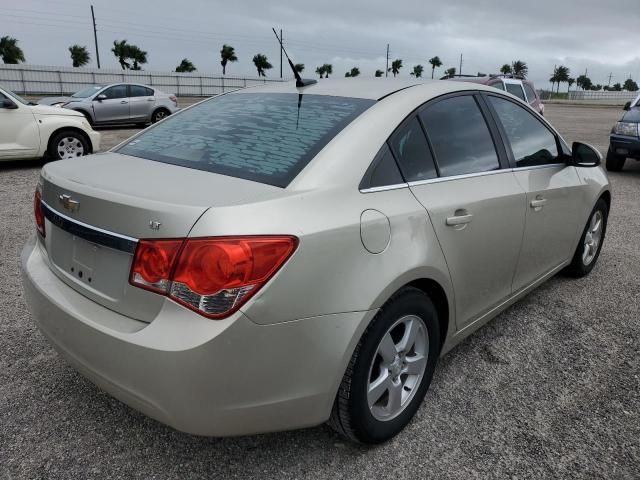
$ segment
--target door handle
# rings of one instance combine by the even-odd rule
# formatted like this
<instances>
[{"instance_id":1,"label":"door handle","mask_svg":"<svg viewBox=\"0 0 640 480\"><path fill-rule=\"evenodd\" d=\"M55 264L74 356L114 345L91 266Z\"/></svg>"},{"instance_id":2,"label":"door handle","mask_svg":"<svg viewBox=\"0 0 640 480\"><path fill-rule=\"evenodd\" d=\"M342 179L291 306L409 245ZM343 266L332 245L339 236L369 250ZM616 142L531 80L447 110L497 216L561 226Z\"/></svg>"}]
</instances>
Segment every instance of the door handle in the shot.
<instances>
[{"instance_id":1,"label":"door handle","mask_svg":"<svg viewBox=\"0 0 640 480\"><path fill-rule=\"evenodd\" d=\"M119 103L123 104L127 104L129 102L125 100L123 100Z\"/></svg>"},{"instance_id":2,"label":"door handle","mask_svg":"<svg viewBox=\"0 0 640 480\"><path fill-rule=\"evenodd\" d=\"M547 202L547 200L541 196L539 194L534 201L533 199L530 203L530 207L535 209L536 211L541 209Z\"/></svg>"},{"instance_id":3,"label":"door handle","mask_svg":"<svg viewBox=\"0 0 640 480\"><path fill-rule=\"evenodd\" d=\"M150 102L154 102L155 100L155 98L148 98L147 101Z\"/></svg>"},{"instance_id":4,"label":"door handle","mask_svg":"<svg viewBox=\"0 0 640 480\"><path fill-rule=\"evenodd\" d=\"M458 226L467 224L471 222L474 215L467 213L459 215L455 215L451 217L446 218L446 225L451 226Z\"/></svg>"}]
</instances>

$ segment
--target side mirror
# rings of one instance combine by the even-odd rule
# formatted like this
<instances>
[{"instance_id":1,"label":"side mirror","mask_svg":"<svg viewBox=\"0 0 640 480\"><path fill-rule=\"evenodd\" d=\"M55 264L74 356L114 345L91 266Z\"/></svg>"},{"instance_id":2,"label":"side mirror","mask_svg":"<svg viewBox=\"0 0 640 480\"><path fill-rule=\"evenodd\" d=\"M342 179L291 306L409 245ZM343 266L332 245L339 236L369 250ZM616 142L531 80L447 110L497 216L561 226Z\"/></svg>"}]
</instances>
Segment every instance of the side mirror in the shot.
<instances>
[{"instance_id":1,"label":"side mirror","mask_svg":"<svg viewBox=\"0 0 640 480\"><path fill-rule=\"evenodd\" d=\"M0 108L5 109L17 109L18 107L13 101L7 98L5 98L0 101Z\"/></svg>"},{"instance_id":2,"label":"side mirror","mask_svg":"<svg viewBox=\"0 0 640 480\"><path fill-rule=\"evenodd\" d=\"M626 102L623 108L623 110L627 111L630 110L631 102L629 101L627 102Z\"/></svg>"},{"instance_id":3,"label":"side mirror","mask_svg":"<svg viewBox=\"0 0 640 480\"><path fill-rule=\"evenodd\" d=\"M95 98L98 102L102 102L100 101L107 99L107 96L104 94L100 94L95 97Z\"/></svg>"},{"instance_id":4,"label":"side mirror","mask_svg":"<svg viewBox=\"0 0 640 480\"><path fill-rule=\"evenodd\" d=\"M572 145L572 155L569 163L574 166L579 167L596 167L600 165L602 161L602 156L598 150L592 146L588 144L580 142L574 142Z\"/></svg>"}]
</instances>

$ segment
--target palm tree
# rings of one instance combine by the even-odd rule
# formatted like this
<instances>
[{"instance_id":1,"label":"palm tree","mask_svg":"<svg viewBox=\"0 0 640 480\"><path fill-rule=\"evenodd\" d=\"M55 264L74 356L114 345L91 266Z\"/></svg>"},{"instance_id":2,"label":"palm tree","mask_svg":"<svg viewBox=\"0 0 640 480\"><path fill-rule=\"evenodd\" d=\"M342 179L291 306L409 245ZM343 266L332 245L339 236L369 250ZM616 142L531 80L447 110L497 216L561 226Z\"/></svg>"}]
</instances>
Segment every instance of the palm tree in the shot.
<instances>
[{"instance_id":1,"label":"palm tree","mask_svg":"<svg viewBox=\"0 0 640 480\"><path fill-rule=\"evenodd\" d=\"M424 67L421 65L419 64L414 66L412 72L409 74L416 77L417 78L421 78L423 73ZM432 70L432 76L433 74L433 68Z\"/></svg>"},{"instance_id":2,"label":"palm tree","mask_svg":"<svg viewBox=\"0 0 640 480\"><path fill-rule=\"evenodd\" d=\"M266 55L262 54L256 54L253 58L253 62L256 68L259 77L266 77L265 71L274 67L269 63Z\"/></svg>"},{"instance_id":3,"label":"palm tree","mask_svg":"<svg viewBox=\"0 0 640 480\"><path fill-rule=\"evenodd\" d=\"M551 92L553 92L555 83L558 82L557 71L557 66L554 70L553 74L550 76L549 81L551 84L552 85Z\"/></svg>"},{"instance_id":4,"label":"palm tree","mask_svg":"<svg viewBox=\"0 0 640 480\"><path fill-rule=\"evenodd\" d=\"M512 73L512 69L511 65L507 64L505 64L500 68L500 72L503 74L507 75Z\"/></svg>"},{"instance_id":5,"label":"palm tree","mask_svg":"<svg viewBox=\"0 0 640 480\"><path fill-rule=\"evenodd\" d=\"M450 69L445 70L445 74L446 78L453 78L456 74L456 68L454 67L448 68Z\"/></svg>"},{"instance_id":6,"label":"palm tree","mask_svg":"<svg viewBox=\"0 0 640 480\"><path fill-rule=\"evenodd\" d=\"M357 77L360 73L360 71L358 67L352 67L350 71L345 73L345 77Z\"/></svg>"},{"instance_id":7,"label":"palm tree","mask_svg":"<svg viewBox=\"0 0 640 480\"><path fill-rule=\"evenodd\" d=\"M228 62L236 62L238 59L235 53L234 47L224 44L220 50L221 60L221 64L223 68L223 75L227 74L226 73L226 66Z\"/></svg>"},{"instance_id":8,"label":"palm tree","mask_svg":"<svg viewBox=\"0 0 640 480\"><path fill-rule=\"evenodd\" d=\"M521 76L525 79L528 73L528 67L526 63L520 60L515 60L517 61L512 62L512 73L517 76Z\"/></svg>"},{"instance_id":9,"label":"palm tree","mask_svg":"<svg viewBox=\"0 0 640 480\"><path fill-rule=\"evenodd\" d=\"M392 60L392 64L390 70L393 74L395 78L398 73L399 75L400 70L402 67L402 59L397 59L393 61Z\"/></svg>"},{"instance_id":10,"label":"palm tree","mask_svg":"<svg viewBox=\"0 0 640 480\"><path fill-rule=\"evenodd\" d=\"M442 63L438 56L435 56L428 60L432 67L432 80L434 77L435 69L442 66Z\"/></svg>"},{"instance_id":11,"label":"palm tree","mask_svg":"<svg viewBox=\"0 0 640 480\"><path fill-rule=\"evenodd\" d=\"M575 79L570 77L567 81L568 85L568 89L567 91L568 93L571 87L575 82L576 81Z\"/></svg>"},{"instance_id":12,"label":"palm tree","mask_svg":"<svg viewBox=\"0 0 640 480\"><path fill-rule=\"evenodd\" d=\"M75 44L68 48L71 56L73 67L80 67L84 66L89 63L90 59L90 55L86 46L82 46Z\"/></svg>"},{"instance_id":13,"label":"palm tree","mask_svg":"<svg viewBox=\"0 0 640 480\"><path fill-rule=\"evenodd\" d=\"M305 67L305 65L301 63L298 63L294 65L294 68L296 72L301 73L304 71Z\"/></svg>"},{"instance_id":14,"label":"palm tree","mask_svg":"<svg viewBox=\"0 0 640 480\"><path fill-rule=\"evenodd\" d=\"M558 85L557 89L557 93L559 93L559 91L560 83L569 81L568 80L570 71L568 70L570 69L565 66L559 65L554 71L554 76L556 77L556 81Z\"/></svg>"},{"instance_id":15,"label":"palm tree","mask_svg":"<svg viewBox=\"0 0 640 480\"><path fill-rule=\"evenodd\" d=\"M187 72L187 73L196 71L197 70L195 66L191 61L186 58L183 58L181 62L176 68L175 71L179 73L183 72Z\"/></svg>"},{"instance_id":16,"label":"palm tree","mask_svg":"<svg viewBox=\"0 0 640 480\"><path fill-rule=\"evenodd\" d=\"M333 74L332 65L330 64L323 64L322 68L324 69L325 77L325 78L329 78L329 74Z\"/></svg>"},{"instance_id":17,"label":"palm tree","mask_svg":"<svg viewBox=\"0 0 640 480\"><path fill-rule=\"evenodd\" d=\"M384 73L382 70L378 69L375 72L375 77L382 77Z\"/></svg>"},{"instance_id":18,"label":"palm tree","mask_svg":"<svg viewBox=\"0 0 640 480\"><path fill-rule=\"evenodd\" d=\"M592 86L592 82L589 77L585 75L581 75L577 77L576 81L576 85L584 90L590 90Z\"/></svg>"},{"instance_id":19,"label":"palm tree","mask_svg":"<svg viewBox=\"0 0 640 480\"><path fill-rule=\"evenodd\" d=\"M128 51L129 49L129 58L133 59L133 64L131 67L132 70L141 70L140 64L147 64L147 52L142 50L135 45L130 45Z\"/></svg>"},{"instance_id":20,"label":"palm tree","mask_svg":"<svg viewBox=\"0 0 640 480\"><path fill-rule=\"evenodd\" d=\"M9 36L5 36L0 39L0 54L5 64L17 64L21 62L25 62L24 54L21 48L17 44L18 40Z\"/></svg>"},{"instance_id":21,"label":"palm tree","mask_svg":"<svg viewBox=\"0 0 640 480\"><path fill-rule=\"evenodd\" d=\"M315 73L319 75L320 78L323 78L324 72L325 74L324 66L318 66L315 71Z\"/></svg>"},{"instance_id":22,"label":"palm tree","mask_svg":"<svg viewBox=\"0 0 640 480\"><path fill-rule=\"evenodd\" d=\"M126 39L121 41L114 41L113 44L112 52L118 59L120 65L123 70L130 68L130 64L126 61L131 57L129 57L130 51L130 47Z\"/></svg>"}]
</instances>

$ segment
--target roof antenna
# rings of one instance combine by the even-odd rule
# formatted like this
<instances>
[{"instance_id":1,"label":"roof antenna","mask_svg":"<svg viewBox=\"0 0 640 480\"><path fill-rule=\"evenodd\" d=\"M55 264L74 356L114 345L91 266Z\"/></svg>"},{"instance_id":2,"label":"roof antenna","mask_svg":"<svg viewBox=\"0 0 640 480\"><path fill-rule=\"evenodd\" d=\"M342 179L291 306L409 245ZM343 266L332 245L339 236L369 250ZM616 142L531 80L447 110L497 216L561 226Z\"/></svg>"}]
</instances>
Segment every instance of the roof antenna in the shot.
<instances>
[{"instance_id":1,"label":"roof antenna","mask_svg":"<svg viewBox=\"0 0 640 480\"><path fill-rule=\"evenodd\" d=\"M302 79L299 73L295 68L293 63L289 57L284 47L282 42L275 29L276 28L271 28L278 41L286 57L296 80L296 87L303 87L317 83L317 80L313 79Z\"/></svg>"}]
</instances>

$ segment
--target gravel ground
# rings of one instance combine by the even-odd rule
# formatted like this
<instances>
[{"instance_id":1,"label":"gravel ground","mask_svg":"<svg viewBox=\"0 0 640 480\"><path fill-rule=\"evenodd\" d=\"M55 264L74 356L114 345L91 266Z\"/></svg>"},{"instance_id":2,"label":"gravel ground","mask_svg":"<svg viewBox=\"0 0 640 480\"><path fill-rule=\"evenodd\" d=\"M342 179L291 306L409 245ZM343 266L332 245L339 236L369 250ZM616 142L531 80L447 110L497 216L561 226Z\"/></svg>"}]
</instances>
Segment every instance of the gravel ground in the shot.
<instances>
[{"instance_id":1,"label":"gravel ground","mask_svg":"<svg viewBox=\"0 0 640 480\"><path fill-rule=\"evenodd\" d=\"M0 478L235 478L320 479L351 478L638 478L640 470L640 351L640 164L633 164L622 173L609 175L615 192L607 237L599 262L589 277L578 280L556 277L506 311L447 355L439 364L430 390L414 421L402 434L385 444L370 449L346 443L325 426L299 431L240 438L210 439L181 434L141 415L97 389L58 357L33 325L22 297L18 261L21 246L33 230L32 197L40 163L0 164ZM608 130L621 111L617 109L548 105L547 115L569 141L583 139L606 151ZM133 131L104 130L105 149Z\"/></svg>"}]
</instances>

